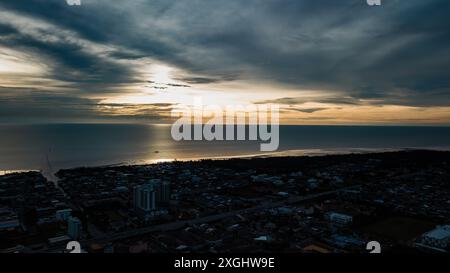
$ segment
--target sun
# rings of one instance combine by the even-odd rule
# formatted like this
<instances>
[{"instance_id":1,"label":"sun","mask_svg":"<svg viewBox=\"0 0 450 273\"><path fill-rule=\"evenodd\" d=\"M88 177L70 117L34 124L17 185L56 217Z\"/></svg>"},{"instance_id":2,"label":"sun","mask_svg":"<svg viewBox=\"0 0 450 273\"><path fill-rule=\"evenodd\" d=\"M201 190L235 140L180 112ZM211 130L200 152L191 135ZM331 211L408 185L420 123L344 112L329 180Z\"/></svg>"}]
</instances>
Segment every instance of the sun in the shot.
<instances>
[{"instance_id":1,"label":"sun","mask_svg":"<svg viewBox=\"0 0 450 273\"><path fill-rule=\"evenodd\" d=\"M150 68L150 77L149 81L158 84L167 84L171 83L175 81L171 76L172 76L173 68L167 65L161 64L152 64Z\"/></svg>"}]
</instances>

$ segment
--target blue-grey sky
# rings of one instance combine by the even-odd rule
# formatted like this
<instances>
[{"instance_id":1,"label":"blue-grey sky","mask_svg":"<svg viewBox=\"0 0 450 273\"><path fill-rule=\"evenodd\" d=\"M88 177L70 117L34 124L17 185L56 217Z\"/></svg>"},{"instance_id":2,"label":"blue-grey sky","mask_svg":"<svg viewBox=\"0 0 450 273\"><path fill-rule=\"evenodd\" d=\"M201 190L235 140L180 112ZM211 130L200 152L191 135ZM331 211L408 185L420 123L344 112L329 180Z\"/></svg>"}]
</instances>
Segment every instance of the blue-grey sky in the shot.
<instances>
[{"instance_id":1,"label":"blue-grey sky","mask_svg":"<svg viewBox=\"0 0 450 273\"><path fill-rule=\"evenodd\" d=\"M191 95L204 95L206 102L254 103L275 102L282 104L286 123L381 123L450 124L450 0L384 0L381 7L369 7L364 0L177 0L82 0L82 6L68 6L65 0L0 0L0 122L51 122L137 120L164 122L171 107L188 101Z\"/></svg>"}]
</instances>

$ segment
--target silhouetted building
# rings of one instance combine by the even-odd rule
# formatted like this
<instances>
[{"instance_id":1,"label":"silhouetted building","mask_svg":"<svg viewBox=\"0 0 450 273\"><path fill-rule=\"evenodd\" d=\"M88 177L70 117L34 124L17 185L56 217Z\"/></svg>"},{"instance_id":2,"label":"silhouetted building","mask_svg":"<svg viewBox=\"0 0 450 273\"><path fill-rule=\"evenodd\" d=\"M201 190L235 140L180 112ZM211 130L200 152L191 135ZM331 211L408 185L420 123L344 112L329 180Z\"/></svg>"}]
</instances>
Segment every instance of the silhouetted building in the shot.
<instances>
[{"instance_id":1,"label":"silhouetted building","mask_svg":"<svg viewBox=\"0 0 450 273\"><path fill-rule=\"evenodd\" d=\"M140 210L144 212L150 212L156 210L156 193L153 185L151 184L145 184L147 185L136 186L134 187L133 192L133 198L134 208Z\"/></svg>"},{"instance_id":2,"label":"silhouetted building","mask_svg":"<svg viewBox=\"0 0 450 273\"><path fill-rule=\"evenodd\" d=\"M60 221L67 221L71 215L72 213L72 209L63 209L65 210L60 210L56 211L56 219Z\"/></svg>"},{"instance_id":3,"label":"silhouetted building","mask_svg":"<svg viewBox=\"0 0 450 273\"><path fill-rule=\"evenodd\" d=\"M158 179L155 179L150 181L150 185L152 185L155 191L156 203L158 207L168 205L168 204L170 200L170 183L166 182L162 182Z\"/></svg>"},{"instance_id":4,"label":"silhouetted building","mask_svg":"<svg viewBox=\"0 0 450 273\"><path fill-rule=\"evenodd\" d=\"M69 217L68 222L68 234L72 239L76 240L80 238L81 236L82 228L82 224L80 220L78 218L74 217Z\"/></svg>"},{"instance_id":5,"label":"silhouetted building","mask_svg":"<svg viewBox=\"0 0 450 273\"><path fill-rule=\"evenodd\" d=\"M162 181L158 179L152 179L146 184L134 187L133 192L133 198L134 208L142 210L145 212L149 212L168 205L170 200L170 183Z\"/></svg>"}]
</instances>

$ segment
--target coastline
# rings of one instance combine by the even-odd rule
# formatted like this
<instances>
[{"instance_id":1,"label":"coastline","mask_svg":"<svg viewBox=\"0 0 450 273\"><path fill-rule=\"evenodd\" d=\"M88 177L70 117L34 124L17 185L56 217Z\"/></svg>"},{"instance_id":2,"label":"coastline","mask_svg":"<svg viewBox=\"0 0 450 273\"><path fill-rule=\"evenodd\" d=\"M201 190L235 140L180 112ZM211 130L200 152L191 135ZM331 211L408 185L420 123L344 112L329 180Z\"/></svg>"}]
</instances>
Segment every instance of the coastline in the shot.
<instances>
[{"instance_id":1,"label":"coastline","mask_svg":"<svg viewBox=\"0 0 450 273\"><path fill-rule=\"evenodd\" d=\"M5 176L5 175L21 173L32 172L42 172L39 170L33 170L29 169L31 170L0 170L0 176Z\"/></svg>"},{"instance_id":2,"label":"coastline","mask_svg":"<svg viewBox=\"0 0 450 273\"><path fill-rule=\"evenodd\" d=\"M159 159L143 160L100 165L91 167L109 167L128 166L149 165L163 163L199 161L206 160L217 160L240 159L266 158L279 157L298 157L307 156L311 157L318 156L339 155L358 154L369 154L389 152L414 151L418 150L425 151L450 151L450 147L408 147L406 148L343 148L321 149L297 149L265 153L243 154L239 155L215 156L199 157L194 157L166 159ZM68 169L73 169L86 167L89 168L88 166L81 166Z\"/></svg>"},{"instance_id":3,"label":"coastline","mask_svg":"<svg viewBox=\"0 0 450 273\"><path fill-rule=\"evenodd\" d=\"M132 166L138 166L178 162L184 162L208 160L218 160L241 159L267 158L280 157L319 157L331 155L367 154L372 154L390 152L415 151L417 150L434 151L450 151L450 147L410 147L406 148L344 148L322 149L301 149L281 151L267 153L245 154L241 155L221 156L199 157L178 158L168 159L157 159L123 162L100 165L86 166L76 166L69 168L58 169L55 173L50 172L47 170L0 170L0 176L14 173L35 172L39 172L50 181L57 182L57 178L55 175L58 171L82 168L102 168L109 167Z\"/></svg>"},{"instance_id":4,"label":"coastline","mask_svg":"<svg viewBox=\"0 0 450 273\"><path fill-rule=\"evenodd\" d=\"M100 165L75 166L70 168L62 168L57 170L54 173L48 170L38 170L34 169L24 170L0 170L0 176L17 173L36 172L40 172L49 182L57 182L58 180L56 173L61 170L69 170L83 168L102 168L128 166L141 166L159 164L177 162L196 162L206 160L219 160L242 159L270 158L279 157L320 157L334 155L368 154L384 153L389 152L416 151L441 151L443 152L450 151L450 147L409 147L405 148L343 148L321 149L300 149L280 151L268 153L260 153L225 156L194 157L180 158L166 158L123 162Z\"/></svg>"}]
</instances>

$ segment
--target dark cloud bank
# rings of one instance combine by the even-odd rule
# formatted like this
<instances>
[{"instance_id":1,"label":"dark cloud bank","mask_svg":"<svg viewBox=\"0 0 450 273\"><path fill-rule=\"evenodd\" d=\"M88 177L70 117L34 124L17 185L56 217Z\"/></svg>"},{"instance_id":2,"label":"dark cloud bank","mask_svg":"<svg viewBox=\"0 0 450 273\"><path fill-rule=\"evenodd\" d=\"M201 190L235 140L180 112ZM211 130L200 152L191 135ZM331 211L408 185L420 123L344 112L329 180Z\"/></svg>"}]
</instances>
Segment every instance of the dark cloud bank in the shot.
<instances>
[{"instance_id":1,"label":"dark cloud bank","mask_svg":"<svg viewBox=\"0 0 450 273\"><path fill-rule=\"evenodd\" d=\"M134 69L125 61L138 61L143 58L151 58L186 70L189 74L181 79L188 85L237 80L260 81L301 89L334 91L343 96L322 100L342 104L359 104L361 100L374 100L381 104L389 104L415 106L450 106L450 0L385 0L382 7L368 7L364 0L245 0L198 0L182 1L160 0L113 1L107 0L82 0L82 7L68 7L63 0L0 0L0 10L35 20L42 20L57 27L77 34L77 39L116 48L105 56L99 56L94 52L90 52L69 38L54 42L25 34L13 24L0 24L0 45L20 50L34 52L46 56L52 67L50 78L70 83L82 93L117 92L116 85L138 82L142 80ZM284 98L288 102L297 98ZM8 101L3 99L2 104L6 105ZM73 100L72 94L67 100Z\"/></svg>"}]
</instances>

